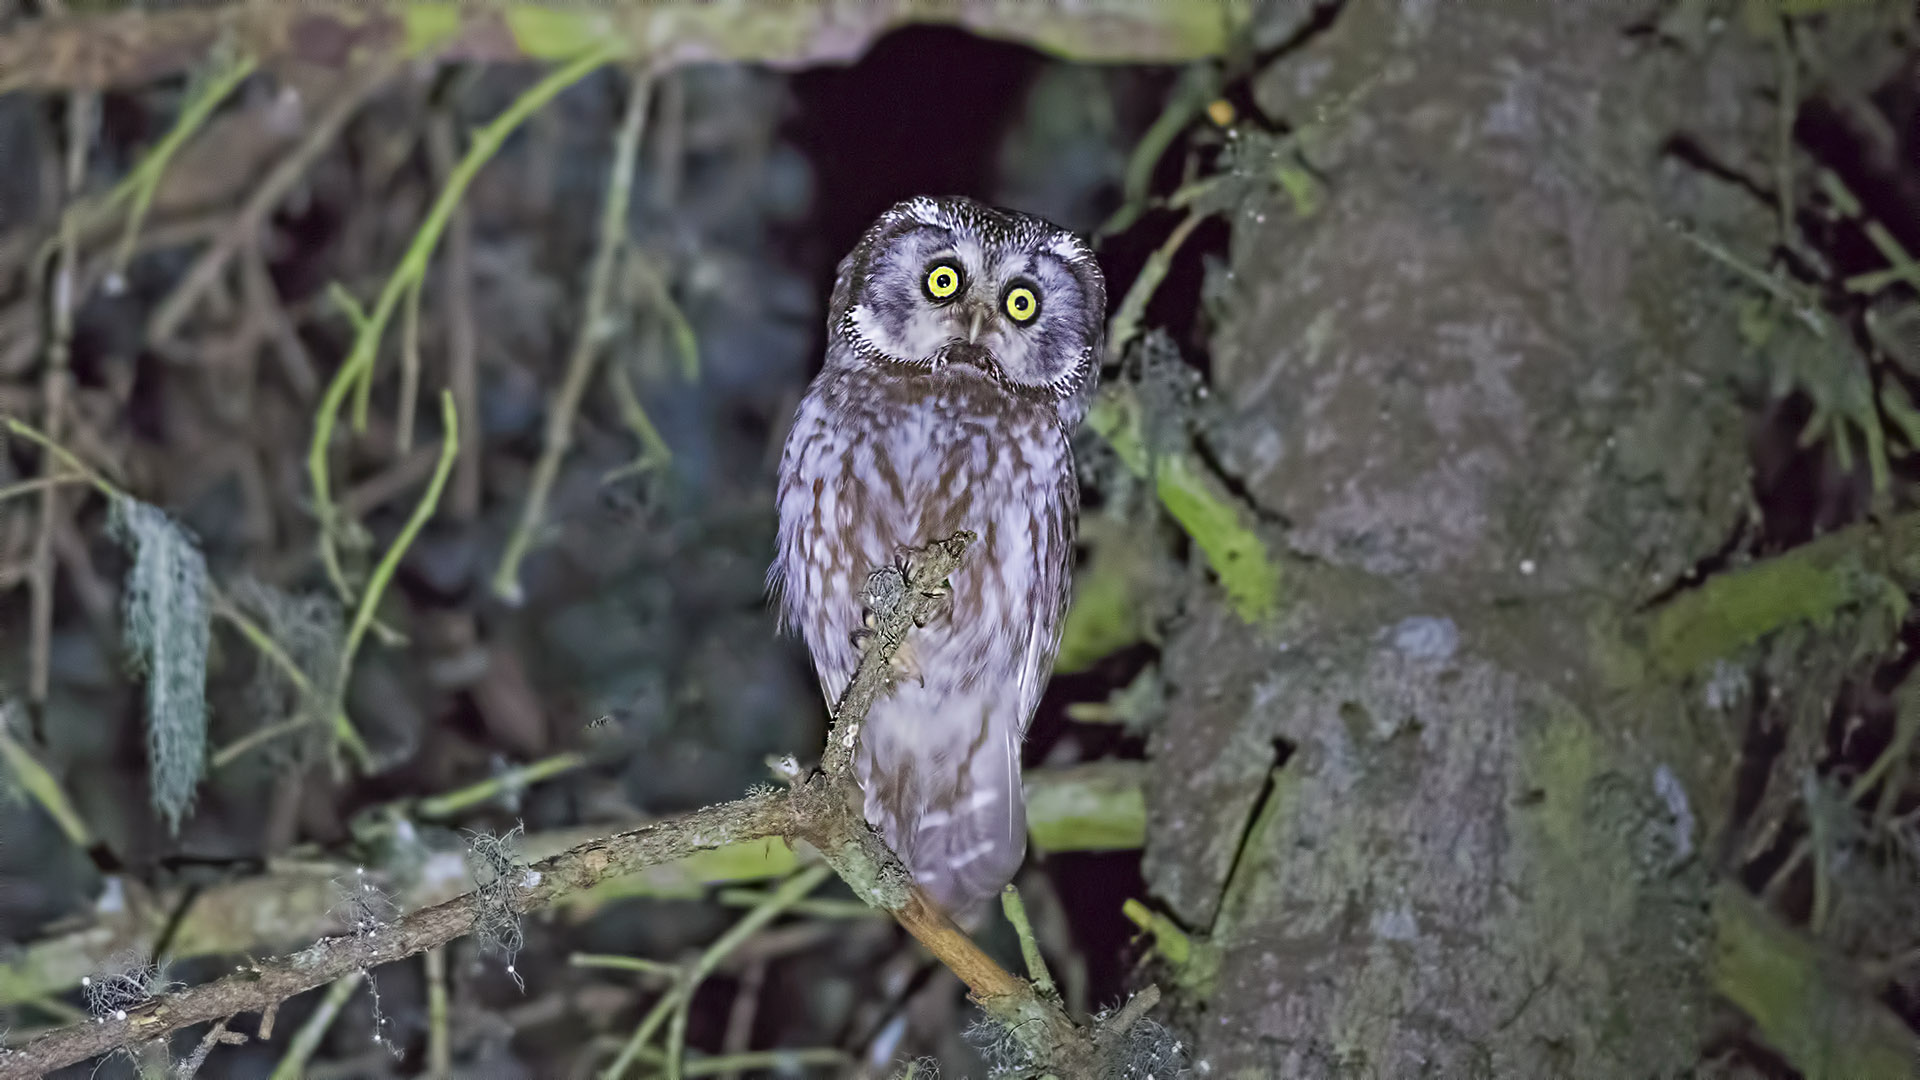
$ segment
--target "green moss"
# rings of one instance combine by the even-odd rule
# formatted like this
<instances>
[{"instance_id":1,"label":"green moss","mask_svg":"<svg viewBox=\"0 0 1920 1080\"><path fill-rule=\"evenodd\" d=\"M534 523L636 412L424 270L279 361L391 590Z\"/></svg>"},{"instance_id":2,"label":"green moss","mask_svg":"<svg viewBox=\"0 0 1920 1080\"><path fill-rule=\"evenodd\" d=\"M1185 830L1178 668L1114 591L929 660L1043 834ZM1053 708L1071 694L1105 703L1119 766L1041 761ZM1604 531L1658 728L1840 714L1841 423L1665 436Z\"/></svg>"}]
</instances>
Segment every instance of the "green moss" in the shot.
<instances>
[{"instance_id":1,"label":"green moss","mask_svg":"<svg viewBox=\"0 0 1920 1080\"><path fill-rule=\"evenodd\" d=\"M699 898L710 885L758 881L785 877L799 868L799 856L793 848L777 837L740 842L711 850L698 851L677 860L604 881L590 889L569 896L560 901L561 905L594 907L616 899L643 897L654 898Z\"/></svg>"},{"instance_id":2,"label":"green moss","mask_svg":"<svg viewBox=\"0 0 1920 1080\"><path fill-rule=\"evenodd\" d=\"M1143 764L1136 762L1114 761L1033 773L1027 785L1029 834L1033 845L1044 852L1126 850L1144 847L1146 824Z\"/></svg>"},{"instance_id":3,"label":"green moss","mask_svg":"<svg viewBox=\"0 0 1920 1080\"><path fill-rule=\"evenodd\" d=\"M1143 478L1152 477L1161 503L1201 549L1240 617L1250 623L1265 621L1277 613L1281 580L1279 569L1249 522L1249 515L1217 479L1189 453L1182 451L1151 458L1141 432L1141 417L1137 400L1130 392L1116 388L1102 393L1087 417L1089 427L1110 443L1129 471Z\"/></svg>"},{"instance_id":4,"label":"green moss","mask_svg":"<svg viewBox=\"0 0 1920 1080\"><path fill-rule=\"evenodd\" d=\"M401 12L405 33L404 52L410 56L418 56L429 52L457 34L461 24L459 7L452 3L413 3L402 7Z\"/></svg>"},{"instance_id":5,"label":"green moss","mask_svg":"<svg viewBox=\"0 0 1920 1080\"><path fill-rule=\"evenodd\" d=\"M1063 627L1061 645L1053 670L1058 674L1070 674L1086 670L1101 659L1144 639L1138 581L1133 564L1106 556L1103 547L1097 547L1086 568L1075 580L1072 603Z\"/></svg>"},{"instance_id":6,"label":"green moss","mask_svg":"<svg viewBox=\"0 0 1920 1080\"><path fill-rule=\"evenodd\" d=\"M1205 1000L1210 995L1218 975L1221 951L1211 943L1191 937L1169 918L1152 910L1136 899L1126 899L1122 906L1123 915L1151 937L1156 951L1174 972L1176 984L1199 1000Z\"/></svg>"},{"instance_id":7,"label":"green moss","mask_svg":"<svg viewBox=\"0 0 1920 1080\"><path fill-rule=\"evenodd\" d=\"M1716 576L1695 590L1681 595L1656 615L1649 634L1653 662L1666 674L1677 677L1690 673L1707 661L1728 656L1782 627L1801 622L1824 624L1844 607L1886 592L1886 582L1843 559L1827 564L1802 549L1733 573Z\"/></svg>"},{"instance_id":8,"label":"green moss","mask_svg":"<svg viewBox=\"0 0 1920 1080\"><path fill-rule=\"evenodd\" d=\"M601 10L591 7L572 8L522 4L507 7L503 14L510 32L524 54L533 59L566 60L584 55L617 35L617 29Z\"/></svg>"},{"instance_id":9,"label":"green moss","mask_svg":"<svg viewBox=\"0 0 1920 1080\"><path fill-rule=\"evenodd\" d=\"M1900 1020L1862 988L1837 959L1825 958L1816 944L1783 925L1735 883L1721 884L1712 903L1716 945L1711 977L1717 990L1754 1020L1764 1038L1809 1080L1912 1077L1920 1058L1920 1044Z\"/></svg>"}]
</instances>

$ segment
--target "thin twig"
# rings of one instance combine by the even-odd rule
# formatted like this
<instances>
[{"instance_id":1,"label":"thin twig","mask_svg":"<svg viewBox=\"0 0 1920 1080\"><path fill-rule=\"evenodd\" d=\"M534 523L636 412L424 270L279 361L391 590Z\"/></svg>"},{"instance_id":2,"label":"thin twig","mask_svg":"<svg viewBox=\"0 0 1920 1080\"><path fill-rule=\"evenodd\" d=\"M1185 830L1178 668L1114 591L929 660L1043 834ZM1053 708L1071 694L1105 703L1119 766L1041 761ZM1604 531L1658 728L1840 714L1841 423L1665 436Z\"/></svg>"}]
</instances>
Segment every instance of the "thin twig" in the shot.
<instances>
[{"instance_id":1,"label":"thin twig","mask_svg":"<svg viewBox=\"0 0 1920 1080\"><path fill-rule=\"evenodd\" d=\"M1780 79L1776 118L1775 178L1779 241L1788 250L1796 246L1796 231L1794 227L1793 130L1799 107L1799 93L1797 85L1797 59L1794 54L1791 21L1783 11L1776 20L1775 37Z\"/></svg>"},{"instance_id":2,"label":"thin twig","mask_svg":"<svg viewBox=\"0 0 1920 1080\"><path fill-rule=\"evenodd\" d=\"M1920 265L1890 231L1879 221L1867 215L1862 204L1840 177L1830 170L1824 169L1819 173L1822 188L1845 218L1860 220L1862 228L1871 243L1891 265L1886 269L1864 273L1846 279L1842 286L1851 291L1868 296L1902 279L1920 292Z\"/></svg>"},{"instance_id":3,"label":"thin twig","mask_svg":"<svg viewBox=\"0 0 1920 1080\"><path fill-rule=\"evenodd\" d=\"M477 346L472 305L471 216L463 204L456 209L449 224L444 275L447 368L446 385L452 391L458 411L466 419L468 434L462 441L448 504L448 517L457 522L471 521L479 512L482 489L481 467L484 438L478 399ZM445 184L457 161L452 116L440 111L431 119L426 139L437 183Z\"/></svg>"},{"instance_id":4,"label":"thin twig","mask_svg":"<svg viewBox=\"0 0 1920 1080\"><path fill-rule=\"evenodd\" d=\"M0 502L19 496L67 484L86 482L82 477L53 475L28 480L0 487Z\"/></svg>"},{"instance_id":5,"label":"thin twig","mask_svg":"<svg viewBox=\"0 0 1920 1080\"><path fill-rule=\"evenodd\" d=\"M346 80L346 87L296 146L252 190L246 202L212 246L202 252L150 318L147 327L147 341L164 344L174 337L197 301L218 281L221 273L241 247L257 242L259 226L305 175L314 162L331 146L347 123L370 98L381 91L401 66L400 59L388 56Z\"/></svg>"},{"instance_id":6,"label":"thin twig","mask_svg":"<svg viewBox=\"0 0 1920 1080\"><path fill-rule=\"evenodd\" d=\"M427 950L423 956L427 984L428 1010L428 1074L431 1080L451 1080L451 1043L449 1031L449 1001L446 956L446 946L442 945Z\"/></svg>"},{"instance_id":7,"label":"thin twig","mask_svg":"<svg viewBox=\"0 0 1920 1080\"><path fill-rule=\"evenodd\" d=\"M210 757L210 768L216 771L224 768L257 747L284 736L304 730L316 724L316 718L305 715L297 715L281 721L258 728L215 751Z\"/></svg>"},{"instance_id":8,"label":"thin twig","mask_svg":"<svg viewBox=\"0 0 1920 1080\"><path fill-rule=\"evenodd\" d=\"M66 169L57 263L51 284L51 323L43 375L42 422L50 440L58 442L64 421L75 310L81 298L76 295L79 252L79 194L86 177L88 153L91 144L95 95L76 90L68 96ZM31 564L30 597L29 700L37 706L45 703L50 687L50 658L55 570L53 539L55 520L63 512L58 487L50 485L42 490ZM55 476L59 465L51 456L43 462L42 477Z\"/></svg>"},{"instance_id":9,"label":"thin twig","mask_svg":"<svg viewBox=\"0 0 1920 1080\"><path fill-rule=\"evenodd\" d=\"M549 407L544 441L518 521L509 538L492 583L494 595L515 606L523 599L518 569L542 523L549 494L562 459L572 443L574 419L605 337L614 267L625 237L638 152L650 95L651 75L642 69L631 74L628 102L615 145L584 310L562 381Z\"/></svg>"},{"instance_id":10,"label":"thin twig","mask_svg":"<svg viewBox=\"0 0 1920 1080\"><path fill-rule=\"evenodd\" d=\"M354 346L324 391L308 453L308 469L313 491L322 561L333 584L349 604L353 600L339 561L337 544L340 521L332 496L328 452L340 409L348 394L372 379L381 337L405 290L426 272L433 250L472 181L521 123L563 91L600 68L617 54L614 45L592 51L553 72L517 97L499 116L475 133L467 152L449 175L428 214L386 282L372 312L357 322ZM356 428L364 426L364 417L356 410Z\"/></svg>"},{"instance_id":11,"label":"thin twig","mask_svg":"<svg viewBox=\"0 0 1920 1080\"><path fill-rule=\"evenodd\" d=\"M443 391L441 401L442 424L444 431L439 462L419 503L373 571L350 624L340 658L339 672L334 690L334 728L337 736L359 758L363 768L370 763L370 754L348 717L343 705L347 683L357 651L371 625L379 602L405 553L427 521L432 517L451 472L459 441L459 419L450 393Z\"/></svg>"},{"instance_id":12,"label":"thin twig","mask_svg":"<svg viewBox=\"0 0 1920 1080\"><path fill-rule=\"evenodd\" d=\"M791 909L794 913L817 919L863 919L884 916L885 913L857 900L810 899L796 903ZM714 899L723 906L736 907L754 907L764 902L769 894L763 889L733 888L719 890Z\"/></svg>"},{"instance_id":13,"label":"thin twig","mask_svg":"<svg viewBox=\"0 0 1920 1080\"><path fill-rule=\"evenodd\" d=\"M580 752L566 752L508 770L487 779L444 794L423 799L415 805L413 816L425 820L444 820L472 807L583 767L589 760Z\"/></svg>"},{"instance_id":14,"label":"thin twig","mask_svg":"<svg viewBox=\"0 0 1920 1080\"><path fill-rule=\"evenodd\" d=\"M401 379L400 399L397 407L395 452L403 458L412 451L415 413L417 409L420 380L420 308L424 276L412 283L405 294L402 317Z\"/></svg>"},{"instance_id":15,"label":"thin twig","mask_svg":"<svg viewBox=\"0 0 1920 1080\"><path fill-rule=\"evenodd\" d=\"M686 973L676 993L678 998L669 1027L665 1073L667 1080L680 1080L685 1050L685 1040L691 1002L699 987L725 957L790 907L820 885L832 872L829 867L822 865L801 870L779 886L762 905L752 910L704 951ZM608 1080L618 1080L619 1075L616 1071Z\"/></svg>"},{"instance_id":16,"label":"thin twig","mask_svg":"<svg viewBox=\"0 0 1920 1080\"><path fill-rule=\"evenodd\" d=\"M798 1069L810 1066L846 1066L851 1059L846 1052L835 1048L812 1048L774 1050L734 1053L692 1061L685 1064L681 1074L686 1079L724 1074L734 1075L743 1070L764 1070L777 1075L787 1075Z\"/></svg>"},{"instance_id":17,"label":"thin twig","mask_svg":"<svg viewBox=\"0 0 1920 1080\"><path fill-rule=\"evenodd\" d=\"M193 1080L216 1045L239 1045L247 1041L245 1036L226 1030L231 1017L216 1022L203 1038L191 1055L176 1068L170 1080Z\"/></svg>"},{"instance_id":18,"label":"thin twig","mask_svg":"<svg viewBox=\"0 0 1920 1080\"><path fill-rule=\"evenodd\" d=\"M1111 363L1120 359L1126 345L1140 330L1147 305L1170 270L1174 256L1193 231L1207 215L1197 210L1189 212L1155 251L1151 253L1110 320L1107 342L1107 361Z\"/></svg>"},{"instance_id":19,"label":"thin twig","mask_svg":"<svg viewBox=\"0 0 1920 1080\"><path fill-rule=\"evenodd\" d=\"M610 472L604 479L609 482L628 475L641 474L670 465L672 456L671 450L641 404L630 380L630 373L620 364L608 364L605 369L606 379L619 414L640 443L640 450L635 460Z\"/></svg>"},{"instance_id":20,"label":"thin twig","mask_svg":"<svg viewBox=\"0 0 1920 1080\"><path fill-rule=\"evenodd\" d=\"M316 1010L299 1029L285 1054L271 1075L270 1080L299 1080L324 1035L366 974L365 970L355 970L340 978L331 985Z\"/></svg>"},{"instance_id":21,"label":"thin twig","mask_svg":"<svg viewBox=\"0 0 1920 1080\"><path fill-rule=\"evenodd\" d=\"M213 614L233 625L261 655L271 663L288 679L303 698L311 697L315 689L309 677L264 628L237 607L222 590L214 589L211 596Z\"/></svg>"},{"instance_id":22,"label":"thin twig","mask_svg":"<svg viewBox=\"0 0 1920 1080\"><path fill-rule=\"evenodd\" d=\"M84 819L68 798L53 773L25 746L15 739L9 729L12 721L5 708L4 703L0 703L0 762L4 762L14 786L31 798L52 818L76 849L85 851L92 847L94 841Z\"/></svg>"},{"instance_id":23,"label":"thin twig","mask_svg":"<svg viewBox=\"0 0 1920 1080\"><path fill-rule=\"evenodd\" d=\"M755 1021L767 971L767 962L761 960L750 963L740 977L733 1001L729 1009L721 1046L723 1057L737 1063L739 1056L749 1051ZM742 1066L737 1065L720 1074L724 1080L740 1080ZM793 910L798 914L807 915L797 904Z\"/></svg>"},{"instance_id":24,"label":"thin twig","mask_svg":"<svg viewBox=\"0 0 1920 1080\"><path fill-rule=\"evenodd\" d=\"M1016 933L1029 977L1037 992L1045 996L1056 996L1057 992L1036 939L1023 902L1016 887L1010 883L1002 891L1003 912Z\"/></svg>"},{"instance_id":25,"label":"thin twig","mask_svg":"<svg viewBox=\"0 0 1920 1080\"><path fill-rule=\"evenodd\" d=\"M0 1059L0 1080L26 1080L122 1046L161 1037L181 1028L240 1012L255 1011L363 969L394 961L463 936L472 929L477 908L470 893L459 897L413 913L366 934L326 938L292 956L255 964L217 981L160 997L154 1005L124 1020L89 1021L50 1033ZM587 842L535 864L527 878L535 883L515 892L515 909L522 914L543 908L606 880L737 842L788 834L795 826L792 807L784 797L759 796L711 807Z\"/></svg>"},{"instance_id":26,"label":"thin twig","mask_svg":"<svg viewBox=\"0 0 1920 1080\"><path fill-rule=\"evenodd\" d=\"M168 165L176 153L204 124L214 111L256 68L256 61L245 56L215 74L189 98L175 124L156 146L146 155L109 197L107 205L112 206L131 197L132 205L128 212L120 245L113 264L115 273L124 273L134 253L136 239Z\"/></svg>"},{"instance_id":27,"label":"thin twig","mask_svg":"<svg viewBox=\"0 0 1920 1080\"><path fill-rule=\"evenodd\" d=\"M661 978L674 979L680 976L682 969L677 965L642 957L631 956L575 953L569 956L569 965L577 967L630 971Z\"/></svg>"}]
</instances>

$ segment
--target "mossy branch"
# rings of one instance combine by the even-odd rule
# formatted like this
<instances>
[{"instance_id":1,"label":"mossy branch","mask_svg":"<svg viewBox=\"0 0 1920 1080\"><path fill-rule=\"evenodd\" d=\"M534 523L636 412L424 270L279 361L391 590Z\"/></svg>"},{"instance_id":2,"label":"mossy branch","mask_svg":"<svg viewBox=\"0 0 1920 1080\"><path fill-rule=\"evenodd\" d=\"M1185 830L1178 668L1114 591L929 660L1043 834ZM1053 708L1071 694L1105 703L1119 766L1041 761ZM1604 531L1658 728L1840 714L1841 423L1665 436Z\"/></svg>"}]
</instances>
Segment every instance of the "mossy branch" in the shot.
<instances>
[{"instance_id":1,"label":"mossy branch","mask_svg":"<svg viewBox=\"0 0 1920 1080\"><path fill-rule=\"evenodd\" d=\"M837 708L821 772L786 793L751 797L588 842L538 863L503 895L512 915L519 916L592 889L613 878L701 852L772 836L805 841L866 901L885 910L967 984L976 1001L1054 1074L1066 1080L1095 1080L1126 1028L1116 1021L1094 1032L1079 1028L1055 1002L995 963L912 883L909 875L861 817L849 766L860 725L885 686L891 659L922 608L934 602L928 593L956 569L971 537L964 533L907 554L906 567L885 567L873 574L866 595L876 621L876 639ZM474 930L480 907L465 894L364 933L327 938L289 957L254 965L222 980L162 997L136 1015L57 1030L0 1059L0 1080L40 1074L123 1046L152 1041L187 1025L272 1007L292 995L446 943Z\"/></svg>"},{"instance_id":2,"label":"mossy branch","mask_svg":"<svg viewBox=\"0 0 1920 1080\"><path fill-rule=\"evenodd\" d=\"M1204 553L1239 617L1250 623L1264 622L1277 612L1281 583L1281 569L1252 525L1251 515L1219 478L1193 453L1183 450L1151 456L1142 429L1141 406L1136 395L1124 386L1112 386L1102 391L1089 414L1087 424L1113 447L1122 462L1132 474L1152 481L1160 501Z\"/></svg>"},{"instance_id":3,"label":"mossy branch","mask_svg":"<svg viewBox=\"0 0 1920 1080\"><path fill-rule=\"evenodd\" d=\"M729 61L786 66L847 62L892 29L915 23L957 25L980 36L1015 41L1064 58L1089 62L1179 62L1221 54L1254 10L1252 0L1089 0L1071 5L1012 0L959 4L943 0L864 0L858 3L751 0L744 4L715 4L694 0L620 0L574 5L531 2L463 6L436 0L312 0L297 4L260 4L231 0L155 10L122 10L27 22L0 37L0 91L124 87L161 78L198 66L224 40L270 67L295 61L338 67L347 41L358 58L396 55L450 61L570 60L610 42L630 57L655 59L666 65Z\"/></svg>"},{"instance_id":4,"label":"mossy branch","mask_svg":"<svg viewBox=\"0 0 1920 1080\"><path fill-rule=\"evenodd\" d=\"M1920 587L1920 513L1910 513L1884 521L1850 527L1746 567L1713 576L1694 589L1682 593L1650 615L1645 628L1651 663L1662 675L1683 678L1711 660L1726 658L1769 634L1796 623L1824 623L1852 605L1883 603L1902 614L1906 605L1905 593Z\"/></svg>"}]
</instances>

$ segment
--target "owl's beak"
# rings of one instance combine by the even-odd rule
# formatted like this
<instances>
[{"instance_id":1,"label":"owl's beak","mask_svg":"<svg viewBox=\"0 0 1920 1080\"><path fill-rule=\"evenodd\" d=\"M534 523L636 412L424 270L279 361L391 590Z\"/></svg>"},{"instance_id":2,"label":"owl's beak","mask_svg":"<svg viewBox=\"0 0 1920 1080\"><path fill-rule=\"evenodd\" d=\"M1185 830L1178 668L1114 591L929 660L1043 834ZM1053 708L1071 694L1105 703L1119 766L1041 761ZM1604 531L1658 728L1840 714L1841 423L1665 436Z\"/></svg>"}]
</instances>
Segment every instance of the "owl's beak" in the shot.
<instances>
[{"instance_id":1,"label":"owl's beak","mask_svg":"<svg viewBox=\"0 0 1920 1080\"><path fill-rule=\"evenodd\" d=\"M968 344L978 345L983 330L987 319L987 312L983 309L975 307L970 313L967 336Z\"/></svg>"}]
</instances>

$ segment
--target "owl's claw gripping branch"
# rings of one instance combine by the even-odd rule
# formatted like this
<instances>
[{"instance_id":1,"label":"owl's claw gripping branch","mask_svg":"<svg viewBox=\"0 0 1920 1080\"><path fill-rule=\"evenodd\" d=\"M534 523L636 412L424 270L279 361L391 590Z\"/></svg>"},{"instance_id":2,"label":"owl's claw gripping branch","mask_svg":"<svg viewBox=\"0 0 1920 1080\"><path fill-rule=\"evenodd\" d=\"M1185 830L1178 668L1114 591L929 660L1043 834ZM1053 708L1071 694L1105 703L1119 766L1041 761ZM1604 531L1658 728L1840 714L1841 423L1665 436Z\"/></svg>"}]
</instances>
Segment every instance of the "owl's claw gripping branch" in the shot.
<instances>
[{"instance_id":1,"label":"owl's claw gripping branch","mask_svg":"<svg viewBox=\"0 0 1920 1080\"><path fill-rule=\"evenodd\" d=\"M895 565L879 567L869 575L860 598L872 624L855 635L863 654L853 679L836 707L821 767L832 785L853 789L849 766L859 725L898 672L894 666L913 627L924 625L951 606L949 576L957 569L969 545L977 539L974 533L963 531L920 548L905 551ZM908 652L905 659L911 671L912 653Z\"/></svg>"}]
</instances>

